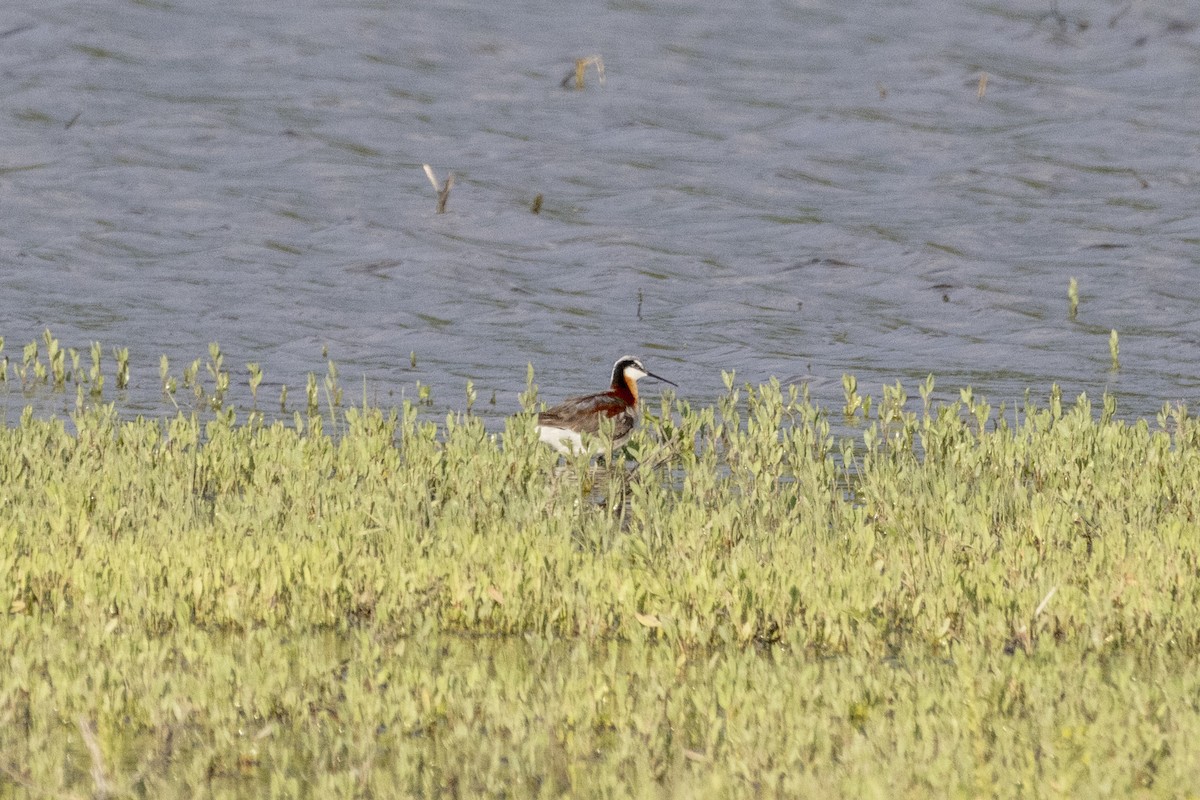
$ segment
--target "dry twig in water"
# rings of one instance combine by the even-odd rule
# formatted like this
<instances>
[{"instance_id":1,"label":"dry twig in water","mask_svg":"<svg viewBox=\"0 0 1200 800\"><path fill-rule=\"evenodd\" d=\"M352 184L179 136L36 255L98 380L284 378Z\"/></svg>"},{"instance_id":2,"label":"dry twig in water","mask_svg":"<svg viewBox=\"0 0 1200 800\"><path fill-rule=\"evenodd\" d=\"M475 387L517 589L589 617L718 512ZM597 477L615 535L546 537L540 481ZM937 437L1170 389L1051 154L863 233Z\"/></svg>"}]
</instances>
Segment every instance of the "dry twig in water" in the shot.
<instances>
[{"instance_id":1,"label":"dry twig in water","mask_svg":"<svg viewBox=\"0 0 1200 800\"><path fill-rule=\"evenodd\" d=\"M585 71L588 66L595 66L599 83L602 87L605 83L605 70L602 57L597 54L577 59L573 71L567 74L561 82L562 88L567 88L574 77L574 85L576 90L582 90L585 85Z\"/></svg>"},{"instance_id":2,"label":"dry twig in water","mask_svg":"<svg viewBox=\"0 0 1200 800\"><path fill-rule=\"evenodd\" d=\"M424 171L433 187L437 193L438 199L436 213L441 214L445 213L446 206L450 192L454 184L455 177L453 172L449 173L447 178L443 185L439 185L432 167L428 164L423 164Z\"/></svg>"}]
</instances>

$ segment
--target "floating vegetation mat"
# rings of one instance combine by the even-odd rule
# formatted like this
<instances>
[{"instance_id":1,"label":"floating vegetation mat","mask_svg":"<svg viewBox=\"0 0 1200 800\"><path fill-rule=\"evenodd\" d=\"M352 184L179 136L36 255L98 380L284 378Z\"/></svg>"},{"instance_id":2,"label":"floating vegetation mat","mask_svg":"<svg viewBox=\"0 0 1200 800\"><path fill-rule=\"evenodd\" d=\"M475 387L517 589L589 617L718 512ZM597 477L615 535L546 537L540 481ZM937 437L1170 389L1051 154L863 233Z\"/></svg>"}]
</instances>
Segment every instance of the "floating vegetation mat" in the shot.
<instances>
[{"instance_id":1,"label":"floating vegetation mat","mask_svg":"<svg viewBox=\"0 0 1200 800\"><path fill-rule=\"evenodd\" d=\"M536 441L530 411L492 432L470 413L431 423L414 406L316 409L286 422L214 407L161 419L125 419L81 390L79 409L57 420L24 416L0 435L0 797L923 797L1180 796L1200 786L1200 524L1200 428L1180 406L1135 424L1114 419L1112 403L1048 401L995 410L966 390L957 402L912 401L896 386L875 403L848 380L846 408L832 413L856 435L831 434L828 412L780 385L739 386L728 376L728 393L703 408L667 397L647 415L624 460L563 462Z\"/></svg>"}]
</instances>

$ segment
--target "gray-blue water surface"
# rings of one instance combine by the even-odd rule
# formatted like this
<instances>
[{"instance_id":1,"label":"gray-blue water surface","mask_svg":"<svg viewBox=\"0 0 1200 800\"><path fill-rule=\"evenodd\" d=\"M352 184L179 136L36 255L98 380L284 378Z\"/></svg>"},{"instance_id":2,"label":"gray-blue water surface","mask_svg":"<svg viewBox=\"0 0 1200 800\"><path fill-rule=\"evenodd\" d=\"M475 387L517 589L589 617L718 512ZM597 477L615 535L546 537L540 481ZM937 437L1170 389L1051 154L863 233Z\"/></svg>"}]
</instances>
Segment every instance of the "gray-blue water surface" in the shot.
<instances>
[{"instance_id":1,"label":"gray-blue water surface","mask_svg":"<svg viewBox=\"0 0 1200 800\"><path fill-rule=\"evenodd\" d=\"M0 327L11 361L47 327L67 347L129 347L133 377L124 406L149 413L171 408L159 391L159 355L168 355L176 372L218 340L239 382L246 362L261 363L268 397L325 369L323 350L338 364L343 382L385 405L429 383L441 408L462 408L464 383L471 379L493 418L514 412L531 361L545 400L603 387L615 357L630 351L681 385L680 395L705 404L721 391L721 370L737 370L738 380L808 382L817 400L840 407L842 373L854 373L865 392L901 380L911 391L931 372L949 397L966 384L995 402L1045 395L1056 381L1067 394L1113 392L1123 416L1152 414L1165 402L1196 400L1200 362L1200 100L1200 7L1163 2L757 2L399 3L382 0L14 2L0 12ZM457 175L446 213L439 216L422 164ZM560 86L577 57L601 56L606 82L590 67L583 91ZM75 399L9 390L8 413L29 401L50 411ZM1069 278L1079 280L1079 317L1067 319ZM1109 330L1119 331L1121 369L1111 369Z\"/></svg>"}]
</instances>

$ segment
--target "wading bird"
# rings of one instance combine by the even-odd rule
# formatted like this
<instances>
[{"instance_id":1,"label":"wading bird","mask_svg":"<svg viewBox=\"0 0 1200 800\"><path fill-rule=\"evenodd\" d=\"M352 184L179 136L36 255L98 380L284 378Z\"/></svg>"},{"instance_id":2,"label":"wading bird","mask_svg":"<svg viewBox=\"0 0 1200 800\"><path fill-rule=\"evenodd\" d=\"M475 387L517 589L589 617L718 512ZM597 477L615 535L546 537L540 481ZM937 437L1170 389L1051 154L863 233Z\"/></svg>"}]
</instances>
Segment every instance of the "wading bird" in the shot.
<instances>
[{"instance_id":1,"label":"wading bird","mask_svg":"<svg viewBox=\"0 0 1200 800\"><path fill-rule=\"evenodd\" d=\"M630 437L638 415L638 399L637 380L647 377L675 386L674 382L649 372L638 358L629 355L620 357L614 364L609 389L604 392L570 399L539 414L537 428L540 440L564 454L583 449L582 433L595 437L600 433L602 419L612 420L612 446L614 450L624 447ZM593 442L592 449L596 448L599 442Z\"/></svg>"}]
</instances>

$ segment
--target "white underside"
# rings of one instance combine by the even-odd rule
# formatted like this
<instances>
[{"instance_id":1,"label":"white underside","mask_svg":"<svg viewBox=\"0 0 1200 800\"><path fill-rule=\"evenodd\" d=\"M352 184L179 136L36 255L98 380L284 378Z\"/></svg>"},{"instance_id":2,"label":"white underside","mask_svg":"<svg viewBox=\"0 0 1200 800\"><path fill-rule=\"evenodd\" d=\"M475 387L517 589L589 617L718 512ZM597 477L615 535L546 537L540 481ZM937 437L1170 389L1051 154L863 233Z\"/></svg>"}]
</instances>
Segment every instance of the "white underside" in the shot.
<instances>
[{"instance_id":1,"label":"white underside","mask_svg":"<svg viewBox=\"0 0 1200 800\"><path fill-rule=\"evenodd\" d=\"M559 452L566 455L571 455L585 450L581 435L574 430L552 426L538 425L537 429L540 441L552 447ZM591 455L604 452L603 439L599 436L589 436L587 451ZM627 443L629 436L613 441L613 450L619 449Z\"/></svg>"}]
</instances>

